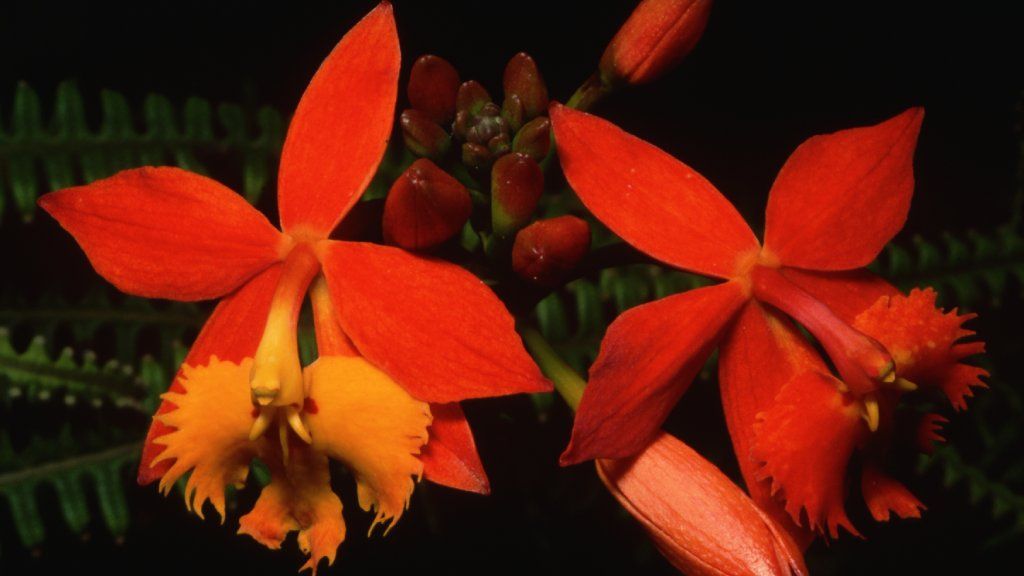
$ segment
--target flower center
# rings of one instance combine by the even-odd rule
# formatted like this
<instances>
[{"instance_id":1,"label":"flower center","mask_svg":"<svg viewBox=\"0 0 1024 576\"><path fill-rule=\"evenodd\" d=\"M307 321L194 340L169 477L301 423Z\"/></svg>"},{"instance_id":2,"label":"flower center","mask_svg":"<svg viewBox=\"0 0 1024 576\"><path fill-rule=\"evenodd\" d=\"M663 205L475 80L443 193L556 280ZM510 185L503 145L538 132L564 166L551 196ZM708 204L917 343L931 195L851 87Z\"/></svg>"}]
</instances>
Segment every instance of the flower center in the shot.
<instances>
[{"instance_id":1,"label":"flower center","mask_svg":"<svg viewBox=\"0 0 1024 576\"><path fill-rule=\"evenodd\" d=\"M872 411L872 396L879 388L880 383L893 383L895 379L894 362L888 351L876 340L859 331L843 321L824 304L790 281L776 268L757 265L751 269L752 290L756 298L781 310L795 319L817 338L831 359L845 384L857 396L868 400L868 411L877 413L877 405Z\"/></svg>"},{"instance_id":2,"label":"flower center","mask_svg":"<svg viewBox=\"0 0 1024 576\"><path fill-rule=\"evenodd\" d=\"M250 432L250 439L258 439L276 420L283 449L287 450L287 431L289 427L307 443L312 440L300 414L306 397L296 335L299 312L309 285L320 269L320 265L312 249L306 244L300 244L293 249L285 261L282 274L275 291L262 336L255 354L249 378L251 399L259 412Z\"/></svg>"}]
</instances>

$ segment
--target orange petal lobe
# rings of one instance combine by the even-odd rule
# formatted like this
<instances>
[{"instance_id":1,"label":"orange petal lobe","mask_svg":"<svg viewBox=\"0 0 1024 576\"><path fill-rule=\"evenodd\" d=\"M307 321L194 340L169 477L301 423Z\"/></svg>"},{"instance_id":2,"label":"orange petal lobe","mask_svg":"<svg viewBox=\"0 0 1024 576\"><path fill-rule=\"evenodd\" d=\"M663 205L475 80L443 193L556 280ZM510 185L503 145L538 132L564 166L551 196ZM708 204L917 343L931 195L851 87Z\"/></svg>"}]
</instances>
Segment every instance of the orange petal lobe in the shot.
<instances>
[{"instance_id":1,"label":"orange petal lobe","mask_svg":"<svg viewBox=\"0 0 1024 576\"><path fill-rule=\"evenodd\" d=\"M252 510L240 519L239 533L249 535L268 548L278 549L289 532L298 531L299 548L310 557L299 571L309 569L315 576L320 561L326 558L328 565L333 564L338 547L345 539L346 529L342 515L342 503L331 488L327 458L303 445L295 443L289 449L289 462L287 468L280 465L281 451L274 446L265 450L271 470L271 483L264 488Z\"/></svg>"},{"instance_id":2,"label":"orange petal lobe","mask_svg":"<svg viewBox=\"0 0 1024 576\"><path fill-rule=\"evenodd\" d=\"M720 278L732 277L739 257L758 249L757 239L741 216L713 185L692 169L653 145L627 133L605 120L555 104L550 110L561 165L570 184L590 211L622 239L651 256L673 266Z\"/></svg>"},{"instance_id":3,"label":"orange petal lobe","mask_svg":"<svg viewBox=\"0 0 1024 576\"><path fill-rule=\"evenodd\" d=\"M782 388L773 405L757 417L759 421L755 426L756 437L752 450L755 457L764 462L760 476L771 479L773 493L785 501L785 509L795 521L802 524L801 513L806 514L808 528L837 537L840 525L854 535L859 535L847 517L844 508L846 470L853 452L864 440L868 430L861 418L858 405L836 390L838 381L826 374L812 371L798 374Z\"/></svg>"},{"instance_id":4,"label":"orange petal lobe","mask_svg":"<svg viewBox=\"0 0 1024 576\"><path fill-rule=\"evenodd\" d=\"M220 302L204 326L185 359L170 388L170 392L183 393L184 389L181 382L186 366L206 366L214 355L222 361L240 363L245 359L253 357L262 334L275 289L280 279L282 265L273 265ZM161 416L174 410L176 406L171 401L163 400L151 424L143 449L139 467L138 480L139 484L148 484L158 479L168 471L172 463L169 459L156 460L166 447L155 440L175 429L163 423Z\"/></svg>"},{"instance_id":5,"label":"orange petal lobe","mask_svg":"<svg viewBox=\"0 0 1024 576\"><path fill-rule=\"evenodd\" d=\"M920 108L912 108L878 125L844 130L831 134L812 137L797 148L780 171L770 193L766 215L765 245L784 265L815 270L846 270L866 266L904 225L910 205L914 183L912 162L924 111Z\"/></svg>"},{"instance_id":6,"label":"orange petal lobe","mask_svg":"<svg viewBox=\"0 0 1024 576\"><path fill-rule=\"evenodd\" d=\"M946 442L942 432L943 425L950 421L939 414L929 413L923 415L919 420L916 427L916 435L914 439L916 447L921 453L928 454L933 454L935 448L934 444Z\"/></svg>"},{"instance_id":7,"label":"orange petal lobe","mask_svg":"<svg viewBox=\"0 0 1024 576\"><path fill-rule=\"evenodd\" d=\"M390 137L397 94L400 53L392 10L389 2L382 2L345 35L322 64L305 91L290 124L281 157L278 200L282 227L288 233L302 233L325 238L359 198L374 175Z\"/></svg>"},{"instance_id":8,"label":"orange petal lobe","mask_svg":"<svg viewBox=\"0 0 1024 576\"><path fill-rule=\"evenodd\" d=\"M374 510L376 514L371 530L378 524L384 524L386 532L401 516L407 507L416 480L422 476L423 466L417 457L427 440L431 417L428 405L413 398L384 373L361 357L320 357L305 370L307 393L317 407L316 413L307 413L306 420L313 439L313 449L345 463L355 476L360 506L364 510Z\"/></svg>"},{"instance_id":9,"label":"orange petal lobe","mask_svg":"<svg viewBox=\"0 0 1024 576\"><path fill-rule=\"evenodd\" d=\"M148 167L123 171L109 178L48 194L39 199L39 205L59 222L76 240L97 272L123 292L144 297L191 301L215 298L228 293L279 259L283 238L266 218L237 194L213 180L181 169Z\"/></svg>"},{"instance_id":10,"label":"orange petal lobe","mask_svg":"<svg viewBox=\"0 0 1024 576\"><path fill-rule=\"evenodd\" d=\"M590 370L589 383L584 393L575 419L571 441L561 457L561 464L567 465L595 458L621 458L637 453L657 435L663 422L703 365L722 332L746 298L739 284L730 282L667 297L626 311L613 322L602 342L598 356Z\"/></svg>"},{"instance_id":11,"label":"orange petal lobe","mask_svg":"<svg viewBox=\"0 0 1024 576\"><path fill-rule=\"evenodd\" d=\"M324 270L341 326L365 358L388 374L418 400L434 403L448 403L470 398L497 396L516 393L549 391L551 387L526 351L514 327L514 320L503 304L485 284L469 272L456 265L436 259L414 255L396 248L364 243L331 242L324 260Z\"/></svg>"},{"instance_id":12,"label":"orange petal lobe","mask_svg":"<svg viewBox=\"0 0 1024 576\"><path fill-rule=\"evenodd\" d=\"M754 502L713 465L676 438L660 432L648 447L634 457L618 460L596 460L597 470L602 481L620 503L643 525L662 554L679 570L690 575L786 575L807 573L800 551L795 542L758 509Z\"/></svg>"},{"instance_id":13,"label":"orange petal lobe","mask_svg":"<svg viewBox=\"0 0 1024 576\"><path fill-rule=\"evenodd\" d=\"M966 398L973 396L972 388L985 386L981 379L989 374L984 369L960 363L963 358L984 352L984 343L979 341L962 342L964 338L972 337L976 332L962 327L963 323L973 318L973 314L959 315L956 309L946 312L936 306L936 292L930 288L922 290L914 288L909 295L883 296L854 320L854 327L877 338L890 352L896 364L896 374L922 386L938 386L957 410L966 409Z\"/></svg>"},{"instance_id":14,"label":"orange petal lobe","mask_svg":"<svg viewBox=\"0 0 1024 576\"><path fill-rule=\"evenodd\" d=\"M457 489L482 494L490 494L490 484L477 451L472 432L459 403L431 404L430 409L433 419L429 432L429 442L423 447L420 459L423 464L423 474L424 478L435 483Z\"/></svg>"},{"instance_id":15,"label":"orange petal lobe","mask_svg":"<svg viewBox=\"0 0 1024 576\"><path fill-rule=\"evenodd\" d=\"M888 521L892 512L901 518L920 518L921 512L925 507L905 486L880 470L876 464L868 462L864 466L861 478L861 491L872 517L879 522Z\"/></svg>"},{"instance_id":16,"label":"orange petal lobe","mask_svg":"<svg viewBox=\"0 0 1024 576\"><path fill-rule=\"evenodd\" d=\"M787 318L753 300L746 305L721 343L719 355L719 384L727 425L743 478L751 497L777 524L789 532L801 546L806 547L813 538L812 532L796 524L772 494L770 480L760 478L762 463L754 454L756 416L772 407L783 386L800 373L810 371L827 372L827 367L815 349Z\"/></svg>"},{"instance_id":17,"label":"orange petal lobe","mask_svg":"<svg viewBox=\"0 0 1024 576\"><path fill-rule=\"evenodd\" d=\"M165 461L174 462L160 480L160 490L167 495L179 478L190 472L185 491L186 506L202 518L204 502L210 501L223 520L225 513L224 491L226 486L244 483L247 476L249 462L256 454L256 445L247 437L254 421L248 383L252 360L247 359L240 363L219 360L214 355L206 366L183 366L178 382L183 391L170 391L161 398L175 405L177 409L154 417L163 424L175 430L156 439L156 443L167 447L154 461L155 465Z\"/></svg>"}]
</instances>

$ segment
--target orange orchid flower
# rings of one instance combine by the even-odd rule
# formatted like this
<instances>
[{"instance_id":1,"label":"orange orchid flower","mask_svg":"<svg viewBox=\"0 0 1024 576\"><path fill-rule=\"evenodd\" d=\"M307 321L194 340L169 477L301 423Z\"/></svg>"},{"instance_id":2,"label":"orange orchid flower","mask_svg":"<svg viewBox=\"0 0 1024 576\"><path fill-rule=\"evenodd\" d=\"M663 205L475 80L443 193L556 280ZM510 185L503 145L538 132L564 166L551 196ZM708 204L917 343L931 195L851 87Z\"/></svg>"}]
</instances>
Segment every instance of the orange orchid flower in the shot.
<instances>
[{"instance_id":1,"label":"orange orchid flower","mask_svg":"<svg viewBox=\"0 0 1024 576\"><path fill-rule=\"evenodd\" d=\"M556 104L550 111L560 159L568 181L590 211L625 241L670 266L722 279L723 283L668 297L627 311L610 326L592 369L563 460L565 465L593 458L622 458L636 453L659 434L661 424L716 346L719 350L720 387L728 425L743 476L755 501L806 545L812 530L837 535L839 525L855 533L844 509L846 465L857 451L865 458L861 490L875 519L917 515L920 505L904 486L881 471L892 440L895 404L915 387L941 389L958 409L986 372L960 360L983 351L983 344L959 342L973 333L960 326L968 318L936 309L932 291L916 291L907 296L863 269L905 223L913 190L912 157L924 111L914 108L878 125L814 137L799 146L780 171L769 197L763 246L733 206L700 174L662 151L603 120ZM790 317L815 336L835 367L835 377L813 346L798 332ZM936 439L933 417L928 419L926 437Z\"/></svg>"},{"instance_id":2,"label":"orange orchid flower","mask_svg":"<svg viewBox=\"0 0 1024 576\"><path fill-rule=\"evenodd\" d=\"M360 508L375 511L374 525L392 526L406 508L416 480L422 477L451 487L484 493L490 490L459 400L551 389L527 354L503 305L478 278L452 264L377 245L328 239L333 229L357 201L376 171L391 132L400 64L398 40L391 5L384 1L344 36L313 77L292 119L283 149L277 187L281 232L234 192L208 178L175 168L145 168L126 171L92 184L51 193L40 199L40 205L74 236L97 272L124 292L147 297L192 300L223 298L202 330L155 415L142 454L139 482L159 481L165 493L187 473L186 505L201 516L208 501L224 519L225 486L243 484L253 457L264 461L272 475L251 512L241 518L239 531L277 549L290 531L298 531L299 546L310 556L304 567L315 572L321 558L332 562L345 533L341 501L331 489L328 458L340 461L354 473ZM305 369L300 365L296 337L298 314L308 292L313 308L319 359Z\"/></svg>"}]
</instances>

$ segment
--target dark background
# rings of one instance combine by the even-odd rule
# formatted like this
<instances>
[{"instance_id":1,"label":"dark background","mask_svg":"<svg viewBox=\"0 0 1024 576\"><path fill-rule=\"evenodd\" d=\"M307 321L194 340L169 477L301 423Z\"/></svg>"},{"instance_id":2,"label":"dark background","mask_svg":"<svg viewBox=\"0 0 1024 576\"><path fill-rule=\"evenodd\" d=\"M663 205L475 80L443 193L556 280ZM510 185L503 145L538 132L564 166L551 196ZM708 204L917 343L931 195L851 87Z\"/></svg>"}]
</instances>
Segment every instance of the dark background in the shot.
<instances>
[{"instance_id":1,"label":"dark background","mask_svg":"<svg viewBox=\"0 0 1024 576\"><path fill-rule=\"evenodd\" d=\"M943 232L988 231L1009 219L1018 185L1019 141L1014 129L1022 86L1021 18L1003 2L960 4L948 9L937 4L718 2L703 41L681 67L657 84L619 94L596 111L686 161L718 185L759 230L766 193L779 167L795 146L812 134L877 122L910 106L923 105L927 112L916 159L917 191L903 242L918 233L935 239ZM48 102L60 80L75 79L95 115L100 88L121 90L134 105L151 91L181 102L188 96L272 106L288 114L322 58L373 1L295 3L153 2L118 5L99 4L9 3L0 12L0 118L7 118L15 83L26 80ZM363 538L369 520L357 508L352 490L342 482L349 534L331 573L363 574L421 570L445 574L502 573L672 573L635 524L604 491L589 465L559 470L556 458L568 437L571 417L560 407L541 423L527 398L472 402L466 406L495 492L486 498L425 484L418 488L410 511L388 538ZM435 53L453 62L465 79L478 78L497 96L504 62L520 49L535 57L556 99L564 100L593 69L605 45L635 2L435 2L396 0L405 72L418 54ZM239 513L230 514L225 527L187 515L177 496L164 500L151 488L131 488L132 528L116 543L99 525L86 542L55 526L47 543L32 554L19 548L10 529L0 529L0 571L4 574L56 574L73 570L115 573L289 573L303 562L291 540L282 552L268 551L250 539L234 536ZM995 572L999 557L1017 557L1020 540L991 541L1009 528L1006 519L993 520L988 502L972 503L962 485L944 489L941 476L908 471L903 478L929 508L923 520L874 525L855 514L867 542L845 536L830 546L816 543L807 556L813 572L826 574ZM23 228L9 209L0 232L3 285L28 290L42 283L93 281L86 261L53 223L38 222L25 243ZM714 381L698 381L674 415L668 427L734 474ZM1020 284L1013 284L997 309L990 301L974 307L984 315L974 326L988 342L1001 379L1020 389ZM968 457L982 458L970 422L953 422L948 436ZM244 512L254 496L248 491L241 499ZM0 527L10 521L0 505Z\"/></svg>"}]
</instances>

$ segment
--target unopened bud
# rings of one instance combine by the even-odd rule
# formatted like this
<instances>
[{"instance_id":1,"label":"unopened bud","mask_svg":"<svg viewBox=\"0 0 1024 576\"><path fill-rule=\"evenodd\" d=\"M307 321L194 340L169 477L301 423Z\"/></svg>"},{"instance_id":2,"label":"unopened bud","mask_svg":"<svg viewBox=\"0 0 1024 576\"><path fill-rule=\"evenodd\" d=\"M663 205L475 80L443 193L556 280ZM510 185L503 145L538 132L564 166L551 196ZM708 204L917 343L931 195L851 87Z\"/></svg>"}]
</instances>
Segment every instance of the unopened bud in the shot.
<instances>
[{"instance_id":1,"label":"unopened bud","mask_svg":"<svg viewBox=\"0 0 1024 576\"><path fill-rule=\"evenodd\" d=\"M506 97L503 103L502 110L502 116L506 121L512 131L518 131L523 124L525 112L521 101L517 95L513 94Z\"/></svg>"},{"instance_id":2,"label":"unopened bud","mask_svg":"<svg viewBox=\"0 0 1024 576\"><path fill-rule=\"evenodd\" d=\"M512 150L530 157L539 162L547 157L550 150L551 142L550 130L551 126L550 120L545 115L532 120L522 127L516 135L513 141Z\"/></svg>"},{"instance_id":3,"label":"unopened bud","mask_svg":"<svg viewBox=\"0 0 1024 576\"><path fill-rule=\"evenodd\" d=\"M493 161L494 157L486 145L471 142L467 142L462 145L462 162L473 171L479 173L484 171Z\"/></svg>"},{"instance_id":4,"label":"unopened bud","mask_svg":"<svg viewBox=\"0 0 1024 576\"><path fill-rule=\"evenodd\" d=\"M566 215L550 219L537 221L519 231L515 240L512 253L512 265L514 270L520 277L545 286L555 286L565 279L588 252L591 238L588 222L574 216Z\"/></svg>"},{"instance_id":5,"label":"unopened bud","mask_svg":"<svg viewBox=\"0 0 1024 576\"><path fill-rule=\"evenodd\" d=\"M605 80L612 83L643 84L654 80L681 61L696 45L706 26L712 4L712 0L642 0L605 50L600 63L600 71Z\"/></svg>"},{"instance_id":6,"label":"unopened bud","mask_svg":"<svg viewBox=\"0 0 1024 576\"><path fill-rule=\"evenodd\" d=\"M450 123L454 117L456 104L456 97L460 82L459 74L452 65L442 58L432 55L425 55L418 58L412 67L407 87L407 94L412 107L422 112L437 123L443 125Z\"/></svg>"},{"instance_id":7,"label":"unopened bud","mask_svg":"<svg viewBox=\"0 0 1024 576\"><path fill-rule=\"evenodd\" d=\"M462 84L457 91L456 106L457 111L466 111L474 115L480 112L485 104L492 102L490 95L482 85L476 81L467 81Z\"/></svg>"},{"instance_id":8,"label":"unopened bud","mask_svg":"<svg viewBox=\"0 0 1024 576\"><path fill-rule=\"evenodd\" d=\"M404 141L408 149L418 156L439 159L446 154L450 146L450 137L447 132L423 112L415 109L407 109L401 114L400 121Z\"/></svg>"},{"instance_id":9,"label":"unopened bud","mask_svg":"<svg viewBox=\"0 0 1024 576\"><path fill-rule=\"evenodd\" d=\"M525 119L531 119L545 113L548 105L548 93L546 85L533 59L524 52L520 52L511 58L504 71L503 82L505 97L516 96L521 103Z\"/></svg>"},{"instance_id":10,"label":"unopened bud","mask_svg":"<svg viewBox=\"0 0 1024 576\"><path fill-rule=\"evenodd\" d=\"M426 159L418 159L393 184L385 201L383 219L383 232L385 241L410 250L425 250L435 247L456 235L471 215L472 203L467 189L457 180Z\"/></svg>"},{"instance_id":11,"label":"unopened bud","mask_svg":"<svg viewBox=\"0 0 1024 576\"><path fill-rule=\"evenodd\" d=\"M544 176L537 162L525 155L513 153L504 155L495 162L491 172L492 216L492 225L495 233L501 236L509 236L529 221L539 201L544 185Z\"/></svg>"}]
</instances>

